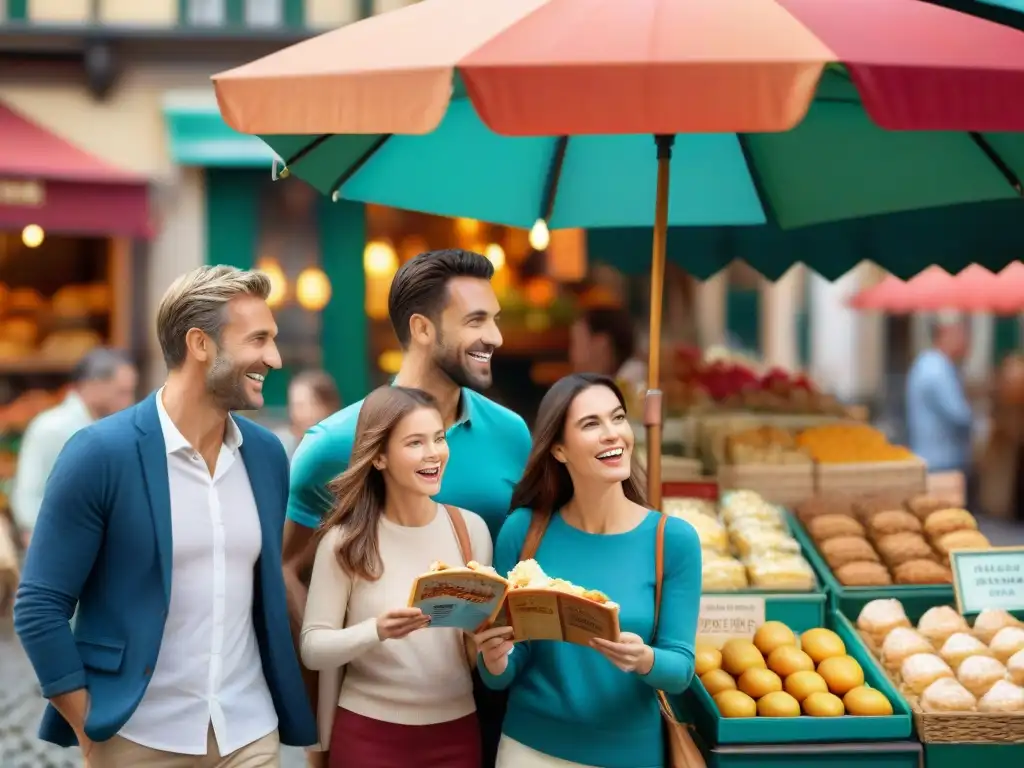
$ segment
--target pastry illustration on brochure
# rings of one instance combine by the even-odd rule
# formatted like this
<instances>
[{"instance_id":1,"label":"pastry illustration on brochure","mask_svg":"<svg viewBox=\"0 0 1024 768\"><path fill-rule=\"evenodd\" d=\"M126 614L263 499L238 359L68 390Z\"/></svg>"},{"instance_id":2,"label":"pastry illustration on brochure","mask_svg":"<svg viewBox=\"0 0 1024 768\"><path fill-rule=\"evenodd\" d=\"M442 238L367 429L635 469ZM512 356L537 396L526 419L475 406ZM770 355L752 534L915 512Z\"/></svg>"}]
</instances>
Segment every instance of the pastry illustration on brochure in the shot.
<instances>
[{"instance_id":1,"label":"pastry illustration on brochure","mask_svg":"<svg viewBox=\"0 0 1024 768\"><path fill-rule=\"evenodd\" d=\"M506 613L514 632L514 640L552 640L587 645L596 637L615 642L619 636L619 606L600 591L589 590L562 579L549 577L534 559L519 562L509 574Z\"/></svg>"},{"instance_id":2,"label":"pastry illustration on brochure","mask_svg":"<svg viewBox=\"0 0 1024 768\"><path fill-rule=\"evenodd\" d=\"M409 600L409 606L419 608L431 618L430 628L456 628L472 634L493 622L504 604L508 586L507 580L501 577L494 568L471 561L466 566L453 566L437 561L432 564L429 570L414 581Z\"/></svg>"}]
</instances>

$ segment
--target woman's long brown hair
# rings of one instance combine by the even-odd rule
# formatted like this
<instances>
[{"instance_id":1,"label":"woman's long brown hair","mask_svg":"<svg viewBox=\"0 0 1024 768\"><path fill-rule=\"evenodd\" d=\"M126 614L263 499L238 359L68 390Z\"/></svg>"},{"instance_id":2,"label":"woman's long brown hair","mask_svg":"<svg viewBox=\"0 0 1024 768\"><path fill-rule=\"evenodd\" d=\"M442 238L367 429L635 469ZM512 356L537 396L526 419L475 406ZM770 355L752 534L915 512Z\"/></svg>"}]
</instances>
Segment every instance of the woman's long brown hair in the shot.
<instances>
[{"instance_id":1,"label":"woman's long brown hair","mask_svg":"<svg viewBox=\"0 0 1024 768\"><path fill-rule=\"evenodd\" d=\"M622 392L611 377L592 373L574 373L562 378L550 388L541 401L533 433L532 449L523 475L512 494L511 509L525 508L550 514L564 506L574 495L573 485L567 467L552 456L552 449L564 439L567 415L572 404L582 392L593 387L605 387L612 391L625 410L626 406ZM622 483L627 499L647 507L644 472L633 457L630 477Z\"/></svg>"},{"instance_id":2,"label":"woman's long brown hair","mask_svg":"<svg viewBox=\"0 0 1024 768\"><path fill-rule=\"evenodd\" d=\"M368 394L361 407L348 469L327 485L335 500L321 527L320 535L336 526L342 528L341 541L337 553L338 562L349 576L374 581L382 576L384 568L379 549L378 526L385 504L385 485L382 473L373 463L386 449L394 429L405 416L420 408L438 409L433 397L422 390L398 386L383 386Z\"/></svg>"}]
</instances>

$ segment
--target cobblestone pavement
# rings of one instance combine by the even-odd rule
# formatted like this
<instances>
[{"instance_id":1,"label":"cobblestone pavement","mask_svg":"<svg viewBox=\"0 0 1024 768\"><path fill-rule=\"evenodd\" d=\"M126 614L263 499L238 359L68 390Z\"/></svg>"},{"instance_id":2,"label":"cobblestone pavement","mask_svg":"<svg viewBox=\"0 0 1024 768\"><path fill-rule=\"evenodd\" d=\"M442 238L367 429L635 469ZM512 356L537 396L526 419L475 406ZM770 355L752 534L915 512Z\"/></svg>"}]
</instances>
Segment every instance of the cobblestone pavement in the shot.
<instances>
[{"instance_id":1,"label":"cobblestone pavement","mask_svg":"<svg viewBox=\"0 0 1024 768\"><path fill-rule=\"evenodd\" d=\"M62 749L45 743L35 737L44 706L30 665L13 633L9 620L0 619L0 768L81 768L81 759L77 749ZM281 768L303 768L305 761L301 750L286 748L282 752Z\"/></svg>"}]
</instances>

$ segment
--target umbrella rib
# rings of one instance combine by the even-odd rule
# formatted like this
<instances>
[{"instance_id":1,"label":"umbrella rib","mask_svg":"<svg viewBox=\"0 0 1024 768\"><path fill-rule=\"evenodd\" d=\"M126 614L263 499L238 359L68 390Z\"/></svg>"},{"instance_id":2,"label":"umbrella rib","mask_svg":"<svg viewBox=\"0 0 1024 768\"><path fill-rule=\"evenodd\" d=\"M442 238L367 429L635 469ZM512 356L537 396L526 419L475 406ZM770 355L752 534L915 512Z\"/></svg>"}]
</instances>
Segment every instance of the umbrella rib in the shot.
<instances>
[{"instance_id":1,"label":"umbrella rib","mask_svg":"<svg viewBox=\"0 0 1024 768\"><path fill-rule=\"evenodd\" d=\"M383 134L377 138L369 148L363 152L357 160L346 168L344 172L334 181L330 188L332 200L336 201L339 197L341 187L356 174L375 153L380 149L393 134Z\"/></svg>"},{"instance_id":2,"label":"umbrella rib","mask_svg":"<svg viewBox=\"0 0 1024 768\"><path fill-rule=\"evenodd\" d=\"M998 153L981 133L975 132L969 132L969 135L973 141L999 171L1018 194L1022 194L1022 185L1021 181L1013 170Z\"/></svg>"},{"instance_id":3,"label":"umbrella rib","mask_svg":"<svg viewBox=\"0 0 1024 768\"><path fill-rule=\"evenodd\" d=\"M322 134L308 144L303 147L296 153L285 161L285 169L297 162L307 155L315 150L332 136L332 134Z\"/></svg>"},{"instance_id":4,"label":"umbrella rib","mask_svg":"<svg viewBox=\"0 0 1024 768\"><path fill-rule=\"evenodd\" d=\"M565 135L557 138L546 177L539 218L546 222L550 220L552 214L569 138Z\"/></svg>"}]
</instances>

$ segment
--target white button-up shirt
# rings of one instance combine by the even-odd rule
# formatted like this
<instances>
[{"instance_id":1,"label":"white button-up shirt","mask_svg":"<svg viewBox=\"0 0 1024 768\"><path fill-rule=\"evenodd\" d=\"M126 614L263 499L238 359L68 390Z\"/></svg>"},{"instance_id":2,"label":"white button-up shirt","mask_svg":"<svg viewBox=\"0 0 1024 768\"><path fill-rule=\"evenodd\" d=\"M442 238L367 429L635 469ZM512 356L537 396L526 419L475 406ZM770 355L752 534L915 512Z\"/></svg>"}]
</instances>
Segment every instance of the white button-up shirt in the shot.
<instances>
[{"instance_id":1,"label":"white button-up shirt","mask_svg":"<svg viewBox=\"0 0 1024 768\"><path fill-rule=\"evenodd\" d=\"M94 420L81 398L71 391L60 404L39 414L30 422L22 439L11 498L11 506L15 519L22 528L30 531L34 526L40 510L46 483L59 454L68 440L79 430L91 424Z\"/></svg>"},{"instance_id":2,"label":"white button-up shirt","mask_svg":"<svg viewBox=\"0 0 1024 768\"><path fill-rule=\"evenodd\" d=\"M243 437L230 417L213 476L204 460L175 427L162 403L163 389L155 397L167 453L171 508L173 550L170 600L161 647L145 696L119 735L145 747L179 754L206 755L208 731L211 724L221 756L225 756L277 730L277 715L263 672L252 618L254 575L261 549L261 529L256 503L239 449Z\"/></svg>"}]
</instances>

